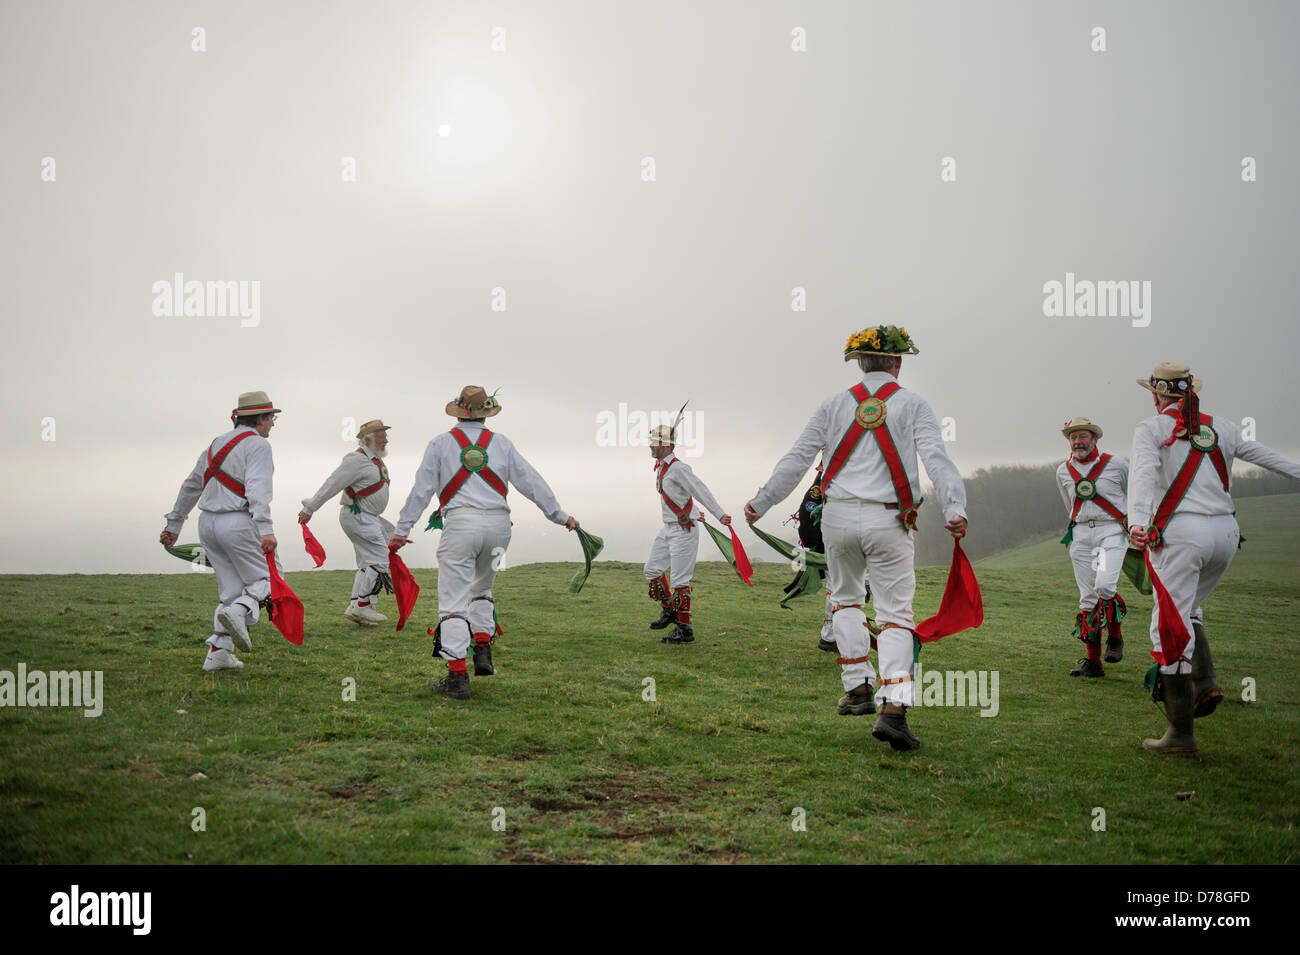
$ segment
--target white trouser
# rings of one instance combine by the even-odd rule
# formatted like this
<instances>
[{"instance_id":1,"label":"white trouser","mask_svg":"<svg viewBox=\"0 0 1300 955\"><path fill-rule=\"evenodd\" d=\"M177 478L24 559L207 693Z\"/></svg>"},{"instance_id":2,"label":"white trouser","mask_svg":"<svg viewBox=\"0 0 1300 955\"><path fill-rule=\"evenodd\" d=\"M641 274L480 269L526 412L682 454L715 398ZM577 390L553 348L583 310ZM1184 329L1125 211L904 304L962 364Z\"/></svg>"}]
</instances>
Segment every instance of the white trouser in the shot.
<instances>
[{"instance_id":1,"label":"white trouser","mask_svg":"<svg viewBox=\"0 0 1300 955\"><path fill-rule=\"evenodd\" d=\"M690 530L682 529L677 523L664 525L655 537L648 559L644 567L644 576L647 581L652 581L668 570L671 589L690 586L697 559L700 533L698 520Z\"/></svg>"},{"instance_id":2,"label":"white trouser","mask_svg":"<svg viewBox=\"0 0 1300 955\"><path fill-rule=\"evenodd\" d=\"M876 690L877 703L892 702L912 706L914 649L912 601L915 593L914 541L897 518L898 511L885 508L883 504L861 501L828 500L822 511L822 524L832 602L839 605L862 605L865 600L864 576L870 575L877 626L893 623L898 626L883 629L876 639L881 681ZM864 610L852 608L833 613L833 632L841 657L852 659L866 657L870 646ZM842 678L845 691L875 680L875 673L869 661L843 665Z\"/></svg>"},{"instance_id":3,"label":"white trouser","mask_svg":"<svg viewBox=\"0 0 1300 955\"><path fill-rule=\"evenodd\" d=\"M1184 625L1191 636L1180 661L1160 667L1163 674L1190 673L1195 645L1192 620L1201 621L1200 607L1213 591L1228 568L1236 552L1240 538L1239 526L1232 515L1207 516L1175 513L1163 533L1164 546L1151 554L1152 565L1182 617ZM1159 625L1159 602L1154 601L1150 633L1153 649L1160 650Z\"/></svg>"},{"instance_id":4,"label":"white trouser","mask_svg":"<svg viewBox=\"0 0 1300 955\"><path fill-rule=\"evenodd\" d=\"M261 546L261 537L247 511L214 513L200 512L198 527L200 542L217 578L220 601L213 615L213 632L207 641L209 645L228 650L234 650L234 643L217 619L217 614L224 606L231 606L244 612L247 629L251 630L260 617L260 603L270 595L270 580L265 555ZM276 555L277 569L281 566Z\"/></svg>"},{"instance_id":5,"label":"white trouser","mask_svg":"<svg viewBox=\"0 0 1300 955\"><path fill-rule=\"evenodd\" d=\"M1127 548L1127 536L1118 522L1111 521L1093 528L1081 523L1074 528L1069 551L1079 592L1079 608L1086 613L1093 611L1100 600L1107 600L1115 596L1124 558Z\"/></svg>"},{"instance_id":6,"label":"white trouser","mask_svg":"<svg viewBox=\"0 0 1300 955\"><path fill-rule=\"evenodd\" d=\"M354 514L347 505L340 508L340 525L354 546L358 569L352 590L351 605L355 606L359 599L369 599L372 604L377 602L379 594L376 590L380 573L389 573L389 557L388 542L395 530L394 526L382 517L364 512Z\"/></svg>"},{"instance_id":7,"label":"white trouser","mask_svg":"<svg viewBox=\"0 0 1300 955\"><path fill-rule=\"evenodd\" d=\"M443 658L449 660L465 660L471 636L470 624L471 612L475 613L475 630L479 629L484 607L489 621L492 605L487 601L472 601L473 597L490 596L497 568L501 566L511 537L509 513L503 509L485 509L457 507L443 513L444 524L436 554L438 566L438 611L441 622L440 638ZM447 618L448 613L460 616Z\"/></svg>"}]
</instances>

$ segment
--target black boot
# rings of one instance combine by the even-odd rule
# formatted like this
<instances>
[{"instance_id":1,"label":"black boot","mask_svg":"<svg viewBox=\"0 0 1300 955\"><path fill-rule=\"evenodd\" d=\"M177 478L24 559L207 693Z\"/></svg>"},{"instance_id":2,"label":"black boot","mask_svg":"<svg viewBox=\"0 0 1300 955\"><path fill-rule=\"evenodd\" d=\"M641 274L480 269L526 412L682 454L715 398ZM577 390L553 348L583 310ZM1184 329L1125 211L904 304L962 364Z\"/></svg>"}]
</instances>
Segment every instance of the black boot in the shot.
<instances>
[{"instance_id":1,"label":"black boot","mask_svg":"<svg viewBox=\"0 0 1300 955\"><path fill-rule=\"evenodd\" d=\"M661 630L677 622L677 616L676 612L665 607L658 619L650 624L649 628L653 630Z\"/></svg>"},{"instance_id":2,"label":"black boot","mask_svg":"<svg viewBox=\"0 0 1300 955\"><path fill-rule=\"evenodd\" d=\"M906 720L904 705L887 701L882 708L872 732L873 737L879 740L888 742L894 750L911 750L920 748L920 740L912 734Z\"/></svg>"},{"instance_id":3,"label":"black boot","mask_svg":"<svg viewBox=\"0 0 1300 955\"><path fill-rule=\"evenodd\" d=\"M495 674L492 658L491 643L473 645L474 671L474 676L487 676Z\"/></svg>"},{"instance_id":4,"label":"black boot","mask_svg":"<svg viewBox=\"0 0 1300 955\"><path fill-rule=\"evenodd\" d=\"M1076 677L1100 678L1105 676L1104 668L1100 662L1092 661L1086 657L1079 661L1079 666L1069 672L1069 676Z\"/></svg>"},{"instance_id":5,"label":"black boot","mask_svg":"<svg viewBox=\"0 0 1300 955\"><path fill-rule=\"evenodd\" d=\"M865 682L858 687L845 693L838 702L836 712L840 715L862 715L876 713L873 691L869 683Z\"/></svg>"},{"instance_id":6,"label":"black boot","mask_svg":"<svg viewBox=\"0 0 1300 955\"><path fill-rule=\"evenodd\" d=\"M467 673L458 674L449 672L445 680L430 687L431 692L447 695L455 699L470 699L469 677Z\"/></svg>"},{"instance_id":7,"label":"black boot","mask_svg":"<svg viewBox=\"0 0 1300 955\"><path fill-rule=\"evenodd\" d=\"M1217 683L1213 659L1204 628L1200 622L1193 621L1195 643L1192 662L1192 678L1194 686L1194 719L1211 715L1225 696Z\"/></svg>"},{"instance_id":8,"label":"black boot","mask_svg":"<svg viewBox=\"0 0 1300 955\"><path fill-rule=\"evenodd\" d=\"M693 629L691 625L687 624L678 623L673 631L670 635L661 638L661 643L679 644L693 642L695 638L693 633Z\"/></svg>"},{"instance_id":9,"label":"black boot","mask_svg":"<svg viewBox=\"0 0 1300 955\"><path fill-rule=\"evenodd\" d=\"M1145 739L1142 746L1149 750L1170 755L1197 756L1198 748L1193 733L1193 683L1191 674L1176 675L1162 675L1164 703L1168 726L1163 737L1159 739Z\"/></svg>"}]
</instances>

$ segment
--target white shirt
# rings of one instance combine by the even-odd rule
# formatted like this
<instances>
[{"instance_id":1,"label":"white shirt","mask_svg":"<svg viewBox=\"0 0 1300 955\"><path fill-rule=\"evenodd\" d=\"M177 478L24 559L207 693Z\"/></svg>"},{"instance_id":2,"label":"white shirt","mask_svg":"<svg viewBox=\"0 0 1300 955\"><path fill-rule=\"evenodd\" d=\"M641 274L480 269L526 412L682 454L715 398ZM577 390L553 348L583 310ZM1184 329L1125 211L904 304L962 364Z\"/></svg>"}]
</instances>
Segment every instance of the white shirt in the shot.
<instances>
[{"instance_id":1,"label":"white shirt","mask_svg":"<svg viewBox=\"0 0 1300 955\"><path fill-rule=\"evenodd\" d=\"M667 469L667 474L661 482L662 491L680 508L684 506L687 500L693 498L696 504L703 504L719 521L726 514L709 490L686 463L671 453L655 464L656 480ZM678 524L677 517L660 496L662 518L665 524ZM693 520L699 520L703 513L698 506L693 506L689 517Z\"/></svg>"},{"instance_id":2,"label":"white shirt","mask_svg":"<svg viewBox=\"0 0 1300 955\"><path fill-rule=\"evenodd\" d=\"M354 500L343 492L345 487L351 487L354 492L359 492L385 480L387 468L373 460L370 451L363 446L343 456L342 461L313 497L302 500L303 510L310 514L315 512L330 498L340 494L339 504L350 508ZM389 499L389 486L385 482L383 487L369 495L356 501L360 511L379 516L386 509Z\"/></svg>"},{"instance_id":3,"label":"white shirt","mask_svg":"<svg viewBox=\"0 0 1300 955\"><path fill-rule=\"evenodd\" d=\"M400 513L395 533L406 538L431 500L461 469L461 448L449 431L430 440L415 478L415 483ZM487 451L487 468L538 506L551 522L562 525L567 523L569 515L563 511L548 484L514 447L510 440L498 432L493 432ZM482 477L472 474L443 508L444 512L459 507L509 510L507 499L498 494ZM459 422L457 426L473 444L485 428L483 422Z\"/></svg>"},{"instance_id":4,"label":"white shirt","mask_svg":"<svg viewBox=\"0 0 1300 955\"><path fill-rule=\"evenodd\" d=\"M209 447L214 458L236 435L246 432L251 434L232 449L221 464L220 470L245 486L246 497L240 497L214 477L204 487L203 476L208 466L208 448L201 452L193 470L183 483L173 508L165 517L167 532L178 534L196 501L201 511L215 513L249 510L260 536L273 535L270 507L272 492L273 461L269 441L246 424L217 437Z\"/></svg>"},{"instance_id":5,"label":"white shirt","mask_svg":"<svg viewBox=\"0 0 1300 955\"><path fill-rule=\"evenodd\" d=\"M1129 471L1128 462L1120 457L1112 455L1105 468L1095 481L1097 494L1118 509L1121 514L1127 514L1127 491ZM1099 456L1083 463L1075 456L1059 466L1057 471L1058 487L1068 513L1072 511L1076 494L1074 478L1070 475L1067 464L1072 463L1081 477L1086 477L1097 464ZM1076 521L1082 523L1092 520L1115 521L1114 517L1101 508L1095 501L1090 499L1081 504Z\"/></svg>"},{"instance_id":6,"label":"white shirt","mask_svg":"<svg viewBox=\"0 0 1300 955\"><path fill-rule=\"evenodd\" d=\"M1148 528L1157 508L1191 451L1190 441L1180 439L1165 447L1161 446L1173 433L1178 420L1171 414L1159 413L1138 423L1134 436L1130 485L1130 527ZM1229 476L1234 457L1290 477L1300 478L1300 465L1256 441L1243 439L1238 424L1216 416L1212 418ZM1208 516L1229 515L1234 512L1233 501L1207 454L1175 512Z\"/></svg>"},{"instance_id":7,"label":"white shirt","mask_svg":"<svg viewBox=\"0 0 1300 955\"><path fill-rule=\"evenodd\" d=\"M911 487L914 502L920 499L918 453L934 486L946 522L965 516L965 492L961 476L945 452L938 421L926 400L902 387L886 400L886 423ZM847 388L829 397L814 413L793 447L777 464L768 481L749 503L760 516L795 489L823 447L827 448L827 463L854 419L858 403ZM898 503L898 495L877 441L865 432L840 471L835 475L825 495L828 500L857 499L882 503ZM861 381L873 395L881 386L896 380L892 374L878 371L866 374Z\"/></svg>"}]
</instances>

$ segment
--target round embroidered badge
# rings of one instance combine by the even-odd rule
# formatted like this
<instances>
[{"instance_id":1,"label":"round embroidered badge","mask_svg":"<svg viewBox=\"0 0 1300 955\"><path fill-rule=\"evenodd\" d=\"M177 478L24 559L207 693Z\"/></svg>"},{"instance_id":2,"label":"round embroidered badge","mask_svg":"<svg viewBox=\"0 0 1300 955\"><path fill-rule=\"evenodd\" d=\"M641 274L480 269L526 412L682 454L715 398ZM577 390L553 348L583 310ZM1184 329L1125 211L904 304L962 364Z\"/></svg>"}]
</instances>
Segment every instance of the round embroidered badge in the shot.
<instances>
[{"instance_id":1,"label":"round embroidered badge","mask_svg":"<svg viewBox=\"0 0 1300 955\"><path fill-rule=\"evenodd\" d=\"M858 424L865 429L872 430L884 423L887 411L885 402L873 396L862 401L858 406L855 413L855 418Z\"/></svg>"}]
</instances>

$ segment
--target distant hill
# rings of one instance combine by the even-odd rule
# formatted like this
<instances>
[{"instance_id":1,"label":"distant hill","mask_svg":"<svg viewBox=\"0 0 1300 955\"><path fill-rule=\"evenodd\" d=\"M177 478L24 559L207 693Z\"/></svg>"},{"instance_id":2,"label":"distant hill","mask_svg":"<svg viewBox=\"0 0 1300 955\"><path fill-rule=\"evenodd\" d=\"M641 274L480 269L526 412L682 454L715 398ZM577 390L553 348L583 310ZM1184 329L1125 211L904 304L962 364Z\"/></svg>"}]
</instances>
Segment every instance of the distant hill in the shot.
<instances>
[{"instance_id":1,"label":"distant hill","mask_svg":"<svg viewBox=\"0 0 1300 955\"><path fill-rule=\"evenodd\" d=\"M1246 540L1228 572L1234 576L1248 574L1275 582L1300 584L1300 494L1279 494L1265 497L1249 497L1237 501L1237 521ZM1040 568L1058 562L1065 573L1069 573L1065 547L1059 543L1059 535L1037 539L975 561L981 567L1011 571Z\"/></svg>"}]
</instances>

